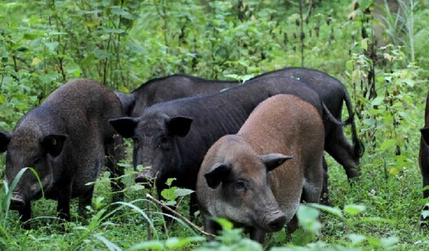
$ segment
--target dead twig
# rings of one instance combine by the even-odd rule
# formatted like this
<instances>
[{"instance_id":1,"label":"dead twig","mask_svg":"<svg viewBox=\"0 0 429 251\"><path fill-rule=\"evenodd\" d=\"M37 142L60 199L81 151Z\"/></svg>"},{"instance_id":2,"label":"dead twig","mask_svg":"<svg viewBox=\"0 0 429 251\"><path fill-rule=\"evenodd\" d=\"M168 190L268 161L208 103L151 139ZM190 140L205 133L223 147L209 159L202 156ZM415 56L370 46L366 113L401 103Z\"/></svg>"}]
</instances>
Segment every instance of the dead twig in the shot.
<instances>
[{"instance_id":1,"label":"dead twig","mask_svg":"<svg viewBox=\"0 0 429 251\"><path fill-rule=\"evenodd\" d=\"M206 232L179 213L167 206L163 204L162 203L162 202L158 200L149 194L146 194L146 198L147 198L151 200L161 207L166 209L173 214L184 221L189 225L201 233L207 236L214 237L216 236L212 234L207 232Z\"/></svg>"}]
</instances>

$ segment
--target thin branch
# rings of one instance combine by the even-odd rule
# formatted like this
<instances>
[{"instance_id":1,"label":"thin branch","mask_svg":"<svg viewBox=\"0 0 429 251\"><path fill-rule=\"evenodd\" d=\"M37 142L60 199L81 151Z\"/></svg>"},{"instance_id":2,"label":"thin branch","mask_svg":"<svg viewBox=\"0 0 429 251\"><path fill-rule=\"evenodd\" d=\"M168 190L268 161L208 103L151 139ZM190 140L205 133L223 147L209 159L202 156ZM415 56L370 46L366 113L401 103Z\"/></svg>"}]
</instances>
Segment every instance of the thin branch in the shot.
<instances>
[{"instance_id":1,"label":"thin branch","mask_svg":"<svg viewBox=\"0 0 429 251\"><path fill-rule=\"evenodd\" d=\"M165 205L160 201L155 198L149 194L146 194L146 198L147 198L153 201L158 205L165 209L166 209L170 212L184 221L189 225L201 233L207 236L214 237L216 236L212 234L207 232L206 232L179 213L169 207Z\"/></svg>"}]
</instances>

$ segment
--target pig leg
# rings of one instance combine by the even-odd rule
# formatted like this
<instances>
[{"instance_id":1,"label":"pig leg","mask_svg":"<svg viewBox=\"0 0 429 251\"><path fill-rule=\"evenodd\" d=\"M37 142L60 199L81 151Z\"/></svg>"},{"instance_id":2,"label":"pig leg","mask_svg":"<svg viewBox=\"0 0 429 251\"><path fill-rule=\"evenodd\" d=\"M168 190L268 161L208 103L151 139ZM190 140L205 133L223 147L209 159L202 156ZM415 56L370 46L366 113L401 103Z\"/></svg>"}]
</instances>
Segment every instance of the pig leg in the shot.
<instances>
[{"instance_id":1,"label":"pig leg","mask_svg":"<svg viewBox=\"0 0 429 251\"><path fill-rule=\"evenodd\" d=\"M296 213L293 217L287 224L288 236L289 234L288 238L291 238L291 234L294 232L298 229L298 220L296 215Z\"/></svg>"},{"instance_id":2,"label":"pig leg","mask_svg":"<svg viewBox=\"0 0 429 251\"><path fill-rule=\"evenodd\" d=\"M87 212L86 207L90 205L91 205L93 194L94 188L93 184L88 190L79 197L79 214L83 216L85 218L87 218Z\"/></svg>"},{"instance_id":3,"label":"pig leg","mask_svg":"<svg viewBox=\"0 0 429 251\"><path fill-rule=\"evenodd\" d=\"M421 174L423 178L423 188L427 186L429 186L429 148L427 144L421 139L420 145L419 158L419 162ZM429 196L429 189L423 191L423 198L428 198Z\"/></svg>"},{"instance_id":4,"label":"pig leg","mask_svg":"<svg viewBox=\"0 0 429 251\"><path fill-rule=\"evenodd\" d=\"M323 169L324 158L321 158L319 164L306 164L304 171L304 180L303 189L301 197L301 201L304 201L308 203L319 203L321 194L324 184L324 176L326 172Z\"/></svg>"},{"instance_id":5,"label":"pig leg","mask_svg":"<svg viewBox=\"0 0 429 251\"><path fill-rule=\"evenodd\" d=\"M421 173L423 180L423 188L424 188L429 185L429 148L427 144L425 143L423 139L422 138L420 143L419 160L419 164ZM427 226L429 221L428 216L427 218L423 218L423 216L421 216L422 226ZM423 191L423 198L429 198L429 189L427 189ZM426 205L422 210L429 210L429 209Z\"/></svg>"},{"instance_id":6,"label":"pig leg","mask_svg":"<svg viewBox=\"0 0 429 251\"><path fill-rule=\"evenodd\" d=\"M107 161L106 165L111 173L112 174L111 183L111 187L113 195L112 201L115 202L124 200L124 196L123 191L125 186L121 180L121 178L124 174L124 168L117 165L117 161L123 159L125 154L124 155L124 150L122 138L118 135L115 135L105 143L105 150L107 157Z\"/></svg>"},{"instance_id":7,"label":"pig leg","mask_svg":"<svg viewBox=\"0 0 429 251\"><path fill-rule=\"evenodd\" d=\"M323 205L330 206L332 205L329 197L328 182L329 178L328 174L327 165L325 157L323 157L323 184L321 198L320 203Z\"/></svg>"},{"instance_id":8,"label":"pig leg","mask_svg":"<svg viewBox=\"0 0 429 251\"><path fill-rule=\"evenodd\" d=\"M196 196L196 194L195 192L190 195L190 203L189 207L190 215L190 220L193 221L194 221L195 217L195 214L198 210L198 204Z\"/></svg>"},{"instance_id":9,"label":"pig leg","mask_svg":"<svg viewBox=\"0 0 429 251\"><path fill-rule=\"evenodd\" d=\"M331 130L326 138L325 149L338 163L342 165L346 172L348 179L356 178L360 176L359 160L360 156L356 154L353 146L349 143L345 137L341 126L334 126Z\"/></svg>"},{"instance_id":10,"label":"pig leg","mask_svg":"<svg viewBox=\"0 0 429 251\"><path fill-rule=\"evenodd\" d=\"M22 210L19 210L20 218L20 220L23 224L23 228L27 230L31 229L30 222L29 224L29 220L31 217L31 202L26 203L26 204Z\"/></svg>"},{"instance_id":11,"label":"pig leg","mask_svg":"<svg viewBox=\"0 0 429 251\"><path fill-rule=\"evenodd\" d=\"M262 244L264 241L266 234L266 232L260 229L254 228L252 230L251 228L250 234L250 238L253 240L258 242Z\"/></svg>"},{"instance_id":12,"label":"pig leg","mask_svg":"<svg viewBox=\"0 0 429 251\"><path fill-rule=\"evenodd\" d=\"M65 184L59 189L58 190L58 197L57 201L58 203L57 208L57 212L60 219L63 219L67 221L70 221L70 203L71 199L72 185L71 181L60 180L58 184Z\"/></svg>"},{"instance_id":13,"label":"pig leg","mask_svg":"<svg viewBox=\"0 0 429 251\"><path fill-rule=\"evenodd\" d=\"M215 235L218 231L222 230L221 229L220 225L216 222L212 220L210 216L203 214L202 213L203 223L203 227L205 232ZM214 240L213 236L207 236L207 240L210 241Z\"/></svg>"}]
</instances>

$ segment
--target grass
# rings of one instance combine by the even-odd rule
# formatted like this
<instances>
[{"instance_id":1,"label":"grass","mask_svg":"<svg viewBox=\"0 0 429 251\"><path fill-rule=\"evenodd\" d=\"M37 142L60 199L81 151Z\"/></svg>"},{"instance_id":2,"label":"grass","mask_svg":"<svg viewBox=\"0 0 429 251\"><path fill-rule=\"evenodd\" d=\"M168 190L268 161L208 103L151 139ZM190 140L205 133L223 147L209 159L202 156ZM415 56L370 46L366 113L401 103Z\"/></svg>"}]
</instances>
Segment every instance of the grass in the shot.
<instances>
[{"instance_id":1,"label":"grass","mask_svg":"<svg viewBox=\"0 0 429 251\"><path fill-rule=\"evenodd\" d=\"M33 204L32 230L26 231L19 226L17 213L13 211L7 216L5 228L9 236L1 236L1 245L8 250L29 250L37 246L37 250L125 250L160 247L164 250L175 250L177 241L192 242L180 250L207 248L203 236L182 222L176 224L165 230L161 211L154 203L145 199L144 194L151 191L131 184L133 173L129 169L124 179L127 183L126 200L121 203L115 214L109 211L110 192L108 175L104 175L97 181L93 205L90 209L90 218L86 221L77 214L77 201L73 203L71 222L66 224L65 233L61 228L55 216L55 202L41 199ZM353 216L345 214L343 219L322 210L320 219L322 226L320 240L334 247L340 245L350 247L350 234L365 236L366 240L355 245L365 250L372 249L374 241L396 237L397 242L395 250L421 250L429 245L426 228L420 228L420 213L425 202L421 197L422 191L420 174L416 163L412 168L403 171L397 175L385 175L383 166L376 166L371 163L374 158L385 158L387 163L390 157L380 153L372 155L370 151L362 159L362 178L350 187L343 170L337 163L328 157L330 181L330 196L334 208L342 209L352 204L365 205L365 211ZM270 247L285 245L284 231L270 235L265 244ZM186 216L188 212L186 202L177 210ZM2 193L2 201L9 199ZM197 218L196 223L201 226L201 220ZM148 225L152 226L149 234Z\"/></svg>"},{"instance_id":2,"label":"grass","mask_svg":"<svg viewBox=\"0 0 429 251\"><path fill-rule=\"evenodd\" d=\"M414 12L415 28L415 51L416 61L421 63L420 77L405 75L403 62L399 59L389 65L376 65L379 100L378 109L371 105L372 101L359 97L362 91L358 86L366 82L364 73L357 70L357 60L351 56L364 57L367 51L359 47L362 41L359 34L361 21L343 20L349 11L349 6L322 0L320 13L310 19L310 23L306 28L308 34L311 29L314 35L306 37L306 66L318 69L337 77L346 85L355 106L364 101L363 117L367 120L357 121L362 140L368 139L370 135L375 135L378 146L372 148L369 142L364 142L367 150L361 161L362 177L350 186L342 167L328 156L330 194L333 207L320 211L321 234L317 239L298 231L288 243L284 231L268 235L263 246L251 242L237 230L226 228L225 232L216 243L206 243L202 235L181 221L166 229L162 213L157 205L146 199L145 193L153 193L151 189L134 184L134 174L129 167L123 179L126 183L125 200L117 204L117 210L112 214L109 174L102 174L96 183L94 196L88 219L83 219L77 212L77 200L73 200L71 211L73 220L65 225L65 232L56 217L56 202L42 199L33 203L32 231L21 229L17 212L8 210L7 202L10 198L3 179L0 195L0 250L163 250L257 250L275 248L279 250L299 250L298 247L284 246L293 243L301 246L303 250L385 250L426 250L429 244L428 229L420 227L421 208L429 201L422 199L422 183L417 161L419 137L418 129L423 125L424 99L427 82L421 81L428 73L424 71L427 57L419 56L426 52L427 31L416 27L426 27L427 9ZM232 55L228 66L220 67L218 62L212 58L212 49L199 44L206 42L196 38L197 47L209 52L210 57L199 59L199 65L194 69L185 68L185 73L206 77L215 76L224 77L230 74L243 75L277 69L286 66L298 65L301 59L297 44L298 39L292 36L299 30L291 15L278 15L282 17L278 27L274 27L274 35L266 36L264 18L256 16L255 23L248 22L253 28L246 39L241 39L240 25L217 36L214 46L223 47L223 42L219 39L225 36L232 41L238 37L240 41L231 45L241 49L238 55ZM148 48L142 56L133 54L134 66L137 70L131 71L139 81L156 75L159 71L166 74L179 71L178 65L186 64L179 60L183 53L166 53L155 46L163 47L157 29L146 29L147 19L143 19L142 24L133 29ZM19 116L29 109L20 103L30 95L19 88L32 90L33 79L25 77L21 70L23 77L15 82L11 80L0 88L9 95L16 92L17 97L10 100L0 94L0 102L7 104L9 116L4 108L0 113L2 128L11 128ZM393 139L401 144L401 156L396 156L392 147L381 147L385 139ZM247 39L256 43L251 46L259 50L257 55L239 46ZM180 203L178 210L182 215L188 216L187 198ZM397 73L398 82L385 80L384 72ZM320 38L315 37L314 24L320 18ZM289 34L289 43L285 46L280 38L284 36L280 31ZM407 117L402 115L395 117L398 127L392 126L392 117L400 112L406 113ZM198 30L208 28L197 23L193 27L197 38ZM262 52L266 53L267 59L255 57ZM4 153L0 158L0 166L5 166ZM325 25L328 16L333 18L333 23ZM413 87L402 81L415 80ZM46 71L57 68L46 63ZM401 96L392 96L393 90L399 92ZM201 219L197 218L195 224L202 226ZM158 20L156 13L143 10L156 16L152 20ZM386 100L392 100L393 105L386 105ZM287 13L283 6L278 13ZM181 9L172 9L182 16ZM401 21L391 18L390 24ZM4 169L0 170L0 177L4 177ZM34 54L40 57L41 52L35 50ZM172 42L171 51L178 46ZM130 164L132 158L127 158L126 164ZM350 69L346 65L353 60ZM392 115L379 107L385 107ZM391 172L393 166L399 172ZM233 18L225 12L223 16ZM12 69L10 75L16 76ZM414 36L410 30L408 35Z\"/></svg>"}]
</instances>

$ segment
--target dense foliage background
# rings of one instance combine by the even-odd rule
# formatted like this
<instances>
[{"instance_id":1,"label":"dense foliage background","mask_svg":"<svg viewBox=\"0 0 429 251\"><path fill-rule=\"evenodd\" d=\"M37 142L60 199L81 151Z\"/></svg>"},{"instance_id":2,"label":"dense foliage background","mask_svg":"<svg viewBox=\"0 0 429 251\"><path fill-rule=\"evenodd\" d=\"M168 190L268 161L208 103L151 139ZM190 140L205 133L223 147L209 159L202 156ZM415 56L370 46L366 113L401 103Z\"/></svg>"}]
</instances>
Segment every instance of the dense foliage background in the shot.
<instances>
[{"instance_id":1,"label":"dense foliage background","mask_svg":"<svg viewBox=\"0 0 429 251\"><path fill-rule=\"evenodd\" d=\"M149 79L179 72L207 78L246 80L253 76L287 66L303 66L324 71L341 80L347 88L353 100L360 137L366 146L366 152L362 159L363 178L350 187L341 166L328 158L332 207L302 206L299 215L304 228L288 238L283 231L271 235L262 246L249 240L224 222L225 232L215 243L205 243L203 235L180 220L171 228L165 229L160 208L144 196L151 189L134 184L132 170L123 179L127 184L126 199L114 215L106 215L110 207L109 173L104 173L97 183L90 219L84 221L73 208L73 221L67 224L65 233L55 222L55 202L43 200L37 201L33 210L32 231L20 229L17 213L7 210L8 190L4 180L0 201L0 250L119 250L138 249L259 250L263 248L275 250L424 250L429 246L428 229L420 226L420 216L429 214L421 208L428 202L422 199L422 184L417 162L420 129L424 121L424 105L427 92L429 37L428 23L429 17L427 0L372 1L368 0L300 0L261 1L257 0L219 1L195 0L97 0L23 1L0 1L0 130L11 130L22 115L42 102L47 95L67 81L80 77L93 78L114 89L128 93ZM187 216L187 192L173 187L166 201L179 204L178 211ZM4 153L0 160L0 175L4 177ZM122 165L130 166L130 157Z\"/></svg>"}]
</instances>

